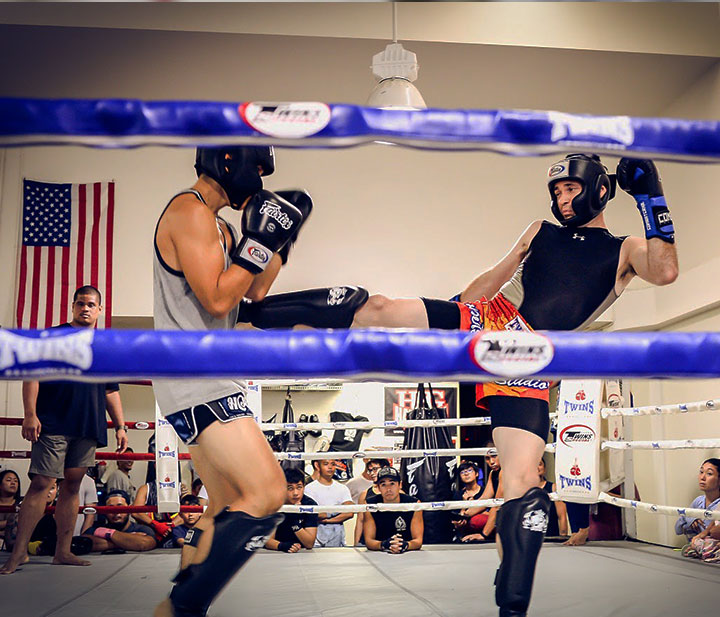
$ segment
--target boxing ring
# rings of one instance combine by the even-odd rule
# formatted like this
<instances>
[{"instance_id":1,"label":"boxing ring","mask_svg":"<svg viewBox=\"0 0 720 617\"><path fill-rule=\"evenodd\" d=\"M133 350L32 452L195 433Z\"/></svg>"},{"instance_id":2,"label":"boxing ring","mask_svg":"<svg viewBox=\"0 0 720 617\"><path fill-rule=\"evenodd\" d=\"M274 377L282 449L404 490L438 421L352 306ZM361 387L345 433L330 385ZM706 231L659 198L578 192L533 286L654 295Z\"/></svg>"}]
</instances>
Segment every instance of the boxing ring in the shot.
<instances>
[{"instance_id":1,"label":"boxing ring","mask_svg":"<svg viewBox=\"0 0 720 617\"><path fill-rule=\"evenodd\" d=\"M564 379L584 384L594 379L623 377L700 379L720 377L720 333L569 333L398 331L391 330L230 332L93 331L83 332L0 330L0 380L68 378L89 381L238 376L249 379L330 378L351 381L484 381L502 378ZM267 104L191 103L149 103L138 101L64 101L0 99L0 144L7 147L46 144L109 147L265 143L289 147L344 147L378 141L419 148L487 150L504 154L533 155L583 148L602 153L696 162L717 162L720 158L720 127L718 123L620 117L598 118L550 112L480 111L392 111L316 103ZM363 548L319 549L291 555L261 549L212 606L209 615L256 617L382 615L443 616L496 615L492 582L499 559L493 545L425 545L422 550L398 555L370 552ZM540 553L530 614L589 616L707 615L716 610L720 567L684 558L670 548L622 541L594 542L579 548L547 543ZM167 594L178 563L178 550L157 550L146 554L90 555L91 568L51 567L51 557L34 557L17 574L0 578L2 616L74 617L147 615ZM597 501L666 516L690 515L720 521L720 512L641 502L607 494L607 481L597 488ZM656 407L594 409L595 419L673 413L714 413L719 405L713 400ZM720 439L690 439L670 442L638 442L598 438L595 450L720 448ZM342 453L343 458L482 455L488 448ZM441 510L465 508L468 502L436 502L375 508ZM336 429L344 423L264 424L264 430ZM281 453L277 457L307 460L339 457L334 451L297 454ZM426 421L425 426L486 425L486 419ZM314 512L369 511L371 505L311 507ZM147 460L155 457L147 452L124 455L98 452L97 458ZM351 428L384 429L388 423L352 423ZM26 458L25 451L1 451L1 458ZM153 425L129 422L130 427L147 430ZM500 499L472 504L498 506ZM18 425L17 419L4 419L0 424ZM391 426L424 426L405 421ZM298 506L285 506L283 512L297 511Z\"/></svg>"}]
</instances>

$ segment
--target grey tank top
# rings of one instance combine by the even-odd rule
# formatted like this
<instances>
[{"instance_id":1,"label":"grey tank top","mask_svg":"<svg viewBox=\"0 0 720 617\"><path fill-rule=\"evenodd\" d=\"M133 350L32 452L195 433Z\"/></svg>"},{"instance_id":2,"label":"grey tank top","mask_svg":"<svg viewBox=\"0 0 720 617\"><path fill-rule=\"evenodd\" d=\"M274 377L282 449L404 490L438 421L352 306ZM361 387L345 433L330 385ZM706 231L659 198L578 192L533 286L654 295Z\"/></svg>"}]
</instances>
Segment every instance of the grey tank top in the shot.
<instances>
[{"instance_id":1,"label":"grey tank top","mask_svg":"<svg viewBox=\"0 0 720 617\"><path fill-rule=\"evenodd\" d=\"M169 267L160 254L157 243L157 230L159 222L172 201L178 196L184 194L192 194L205 203L200 193L191 189L179 193L173 197L163 211L156 226L154 237L153 280L154 328L158 330L229 330L234 328L237 320L238 309L236 306L224 319L217 319L208 313L195 295L182 272ZM166 415L200 404L240 392L247 393L247 385L244 381L224 378L207 380L177 379L153 379L153 387L156 400L161 412ZM220 220L226 224L233 238L233 244L237 244L237 233L233 226L218 217L217 223L219 236L218 241L221 245L225 256L225 270L232 264L229 255L233 247L226 246L225 237L221 230Z\"/></svg>"}]
</instances>

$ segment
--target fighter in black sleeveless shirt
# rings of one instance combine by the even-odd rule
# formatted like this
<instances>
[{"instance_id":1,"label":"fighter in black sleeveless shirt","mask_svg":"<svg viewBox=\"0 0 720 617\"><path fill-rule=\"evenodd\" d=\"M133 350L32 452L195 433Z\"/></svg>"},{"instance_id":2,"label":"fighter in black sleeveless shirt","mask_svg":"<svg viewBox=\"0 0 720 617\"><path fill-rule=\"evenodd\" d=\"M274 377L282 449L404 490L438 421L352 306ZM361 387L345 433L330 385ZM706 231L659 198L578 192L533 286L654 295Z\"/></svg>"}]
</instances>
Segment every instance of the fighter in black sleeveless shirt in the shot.
<instances>
[{"instance_id":1,"label":"fighter in black sleeveless shirt","mask_svg":"<svg viewBox=\"0 0 720 617\"><path fill-rule=\"evenodd\" d=\"M454 301L423 299L392 299L377 295L368 297L366 290L350 287L312 290L272 296L242 312L240 318L259 327L291 327L300 323L316 327L362 327L466 329L545 329L572 330L586 326L615 301L635 276L658 286L673 283L678 273L673 226L656 166L651 160L622 158L617 169L617 184L635 199L645 229L645 238L613 236L606 228L603 211L615 192L616 176L609 174L596 155L571 154L549 168L548 179L552 213L561 225L539 220L532 223L502 260L476 278ZM537 461L541 458L549 430L547 382L529 379L499 381L479 387L478 402L490 410L494 440L502 463L505 501L498 517L498 531L502 539L503 557L496 579L496 597L501 617L526 615L535 567L544 532L542 520L546 521L551 502L538 486Z\"/></svg>"}]
</instances>

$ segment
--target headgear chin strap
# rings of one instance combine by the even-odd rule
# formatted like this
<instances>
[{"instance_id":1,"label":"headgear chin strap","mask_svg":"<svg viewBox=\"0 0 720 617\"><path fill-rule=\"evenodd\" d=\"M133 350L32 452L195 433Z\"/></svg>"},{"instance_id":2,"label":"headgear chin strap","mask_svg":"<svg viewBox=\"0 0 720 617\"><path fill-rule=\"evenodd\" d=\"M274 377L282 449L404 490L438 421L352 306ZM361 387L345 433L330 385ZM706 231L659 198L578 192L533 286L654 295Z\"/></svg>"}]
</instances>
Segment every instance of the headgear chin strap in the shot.
<instances>
[{"instance_id":1,"label":"headgear chin strap","mask_svg":"<svg viewBox=\"0 0 720 617\"><path fill-rule=\"evenodd\" d=\"M562 160L551 166L548 172L548 186L551 197L551 209L555 217L563 226L576 227L586 224L600 214L605 208L609 200L614 197L616 184L615 175L609 175L606 168L601 162L597 155L575 154L569 154ZM553 187L560 180L571 180L579 182L582 187L582 191L572 199L572 205L575 215L569 219L565 219L559 209ZM605 193L601 197L601 187L605 187Z\"/></svg>"},{"instance_id":2,"label":"headgear chin strap","mask_svg":"<svg viewBox=\"0 0 720 617\"><path fill-rule=\"evenodd\" d=\"M239 210L247 199L263 188L263 183L258 167L262 167L262 176L272 175L275 168L273 146L237 146L232 147L207 148L201 147L197 148L195 167L199 177L202 172L216 181L225 190L232 208Z\"/></svg>"}]
</instances>

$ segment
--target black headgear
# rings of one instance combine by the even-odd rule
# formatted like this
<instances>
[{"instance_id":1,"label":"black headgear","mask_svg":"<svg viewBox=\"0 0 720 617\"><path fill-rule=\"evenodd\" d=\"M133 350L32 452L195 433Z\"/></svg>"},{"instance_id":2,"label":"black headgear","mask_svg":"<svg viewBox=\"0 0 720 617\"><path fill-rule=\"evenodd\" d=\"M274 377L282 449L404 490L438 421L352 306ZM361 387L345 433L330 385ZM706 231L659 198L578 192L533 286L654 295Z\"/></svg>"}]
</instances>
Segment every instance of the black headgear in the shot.
<instances>
[{"instance_id":1,"label":"black headgear","mask_svg":"<svg viewBox=\"0 0 720 617\"><path fill-rule=\"evenodd\" d=\"M606 168L600 161L598 155L570 154L550 167L548 173L548 186L551 197L551 209L555 217L563 226L576 227L587 223L603 211L608 201L615 196L615 175L609 175ZM573 180L579 182L582 186L582 191L572 200L572 207L576 215L566 220L559 209L553 189L556 182L561 180ZM607 190L601 198L601 189L603 185Z\"/></svg>"},{"instance_id":2,"label":"black headgear","mask_svg":"<svg viewBox=\"0 0 720 617\"><path fill-rule=\"evenodd\" d=\"M257 166L262 166L262 176L267 176L273 173L275 168L274 159L274 151L272 146L233 146L229 147L211 148L201 147L197 149L195 167L199 177L202 172L216 181L227 193L231 207L238 210L249 196L253 195L263 188L263 182Z\"/></svg>"}]
</instances>

